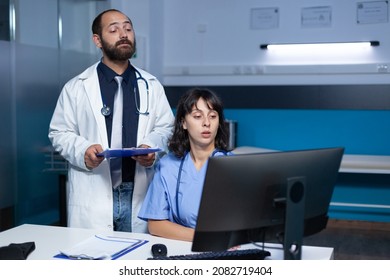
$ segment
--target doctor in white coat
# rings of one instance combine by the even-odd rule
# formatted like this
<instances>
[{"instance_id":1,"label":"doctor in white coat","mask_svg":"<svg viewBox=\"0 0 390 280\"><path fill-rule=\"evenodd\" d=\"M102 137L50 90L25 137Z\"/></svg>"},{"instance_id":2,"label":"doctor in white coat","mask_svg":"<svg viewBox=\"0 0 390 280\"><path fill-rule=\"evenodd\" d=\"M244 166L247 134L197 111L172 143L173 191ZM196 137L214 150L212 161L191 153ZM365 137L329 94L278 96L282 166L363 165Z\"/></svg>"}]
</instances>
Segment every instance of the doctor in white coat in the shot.
<instances>
[{"instance_id":1,"label":"doctor in white coat","mask_svg":"<svg viewBox=\"0 0 390 280\"><path fill-rule=\"evenodd\" d=\"M101 90L103 85L99 81L98 69L100 62L120 76L125 73L131 66L137 78L141 76L146 80L149 90L147 91L144 80L137 79L139 95L138 107L132 109L138 111L138 127L136 135L137 146L146 147L158 147L165 151L167 150L167 141L172 132L174 117L163 88L159 81L152 75L131 65L129 58L135 53L135 36L132 23L127 16L116 10L107 10L96 17L92 26L94 43L102 50L103 59L66 83L61 92L49 126L49 138L55 150L59 152L69 163L67 193L68 226L74 227L104 229L115 230L113 218L113 188L111 180L110 165L108 160L95 155L110 147L109 138L110 133L107 129L105 116L102 114L103 102ZM147 224L137 217L149 184L154 172L153 165L161 154L150 153L148 155L133 157L136 162L131 203L131 232L147 232Z\"/></svg>"}]
</instances>

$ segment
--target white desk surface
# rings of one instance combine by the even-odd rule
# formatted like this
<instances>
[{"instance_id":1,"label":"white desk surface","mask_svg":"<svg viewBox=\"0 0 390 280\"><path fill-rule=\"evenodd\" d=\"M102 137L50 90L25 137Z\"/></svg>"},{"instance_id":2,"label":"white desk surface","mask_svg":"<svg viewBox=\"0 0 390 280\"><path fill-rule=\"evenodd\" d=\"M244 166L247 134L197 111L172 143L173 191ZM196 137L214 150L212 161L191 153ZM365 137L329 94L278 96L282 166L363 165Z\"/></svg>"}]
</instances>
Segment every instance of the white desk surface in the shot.
<instances>
[{"instance_id":1,"label":"white desk surface","mask_svg":"<svg viewBox=\"0 0 390 280\"><path fill-rule=\"evenodd\" d=\"M180 241L167 239L153 236L148 234L136 233L112 232L98 231L90 229L85 229L25 224L2 232L0 232L0 247L9 245L11 243L35 242L36 248L29 256L27 260L46 260L53 259L60 260L52 257L60 252L58 250L69 248L90 237L96 234L108 234L112 236L127 237L149 240L149 242L121 257L122 260L128 259L139 260L144 260L151 257L151 246L156 243L162 243L166 245L168 250L168 255L179 255L191 253L191 242ZM302 259L307 260L326 260L333 259L333 248L323 247L303 246L302 251ZM278 260L283 260L283 251L279 249L266 248L271 254L271 259ZM254 245L242 245L243 249ZM278 246L275 244L268 244L274 246Z\"/></svg>"},{"instance_id":2,"label":"white desk surface","mask_svg":"<svg viewBox=\"0 0 390 280\"><path fill-rule=\"evenodd\" d=\"M340 172L345 173L356 173L377 174L390 174L390 156L360 155L345 154L342 159L340 170Z\"/></svg>"}]
</instances>

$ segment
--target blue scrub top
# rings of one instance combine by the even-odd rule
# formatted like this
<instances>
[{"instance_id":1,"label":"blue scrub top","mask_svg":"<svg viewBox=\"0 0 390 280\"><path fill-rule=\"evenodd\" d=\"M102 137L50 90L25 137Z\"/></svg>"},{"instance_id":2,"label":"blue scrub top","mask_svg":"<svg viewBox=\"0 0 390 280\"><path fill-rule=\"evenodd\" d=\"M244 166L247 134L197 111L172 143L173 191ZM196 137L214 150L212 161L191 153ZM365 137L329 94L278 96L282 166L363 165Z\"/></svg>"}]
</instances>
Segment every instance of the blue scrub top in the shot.
<instances>
[{"instance_id":1,"label":"blue scrub top","mask_svg":"<svg viewBox=\"0 0 390 280\"><path fill-rule=\"evenodd\" d=\"M138 216L139 218L147 221L148 219L159 220L168 220L182 225L188 227L195 228L203 187L208 161L204 164L200 170L197 170L188 152L185 156L181 173L180 185L177 183L181 161L182 159L176 157L172 152L160 159L156 167L156 172L150 185L144 201ZM216 152L214 156L227 155L222 152ZM178 206L176 203L176 195L178 195ZM179 206L180 218L177 210ZM226 154L231 156L231 153Z\"/></svg>"}]
</instances>

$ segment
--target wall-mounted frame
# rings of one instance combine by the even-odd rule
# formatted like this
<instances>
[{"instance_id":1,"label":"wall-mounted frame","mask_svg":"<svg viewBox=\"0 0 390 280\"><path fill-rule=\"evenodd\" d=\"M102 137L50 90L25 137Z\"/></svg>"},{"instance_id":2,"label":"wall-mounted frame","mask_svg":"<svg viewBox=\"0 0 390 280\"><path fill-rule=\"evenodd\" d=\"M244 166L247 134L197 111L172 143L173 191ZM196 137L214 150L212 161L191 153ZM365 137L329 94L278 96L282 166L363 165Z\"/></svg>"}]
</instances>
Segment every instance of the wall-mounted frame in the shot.
<instances>
[{"instance_id":1,"label":"wall-mounted frame","mask_svg":"<svg viewBox=\"0 0 390 280\"><path fill-rule=\"evenodd\" d=\"M318 7L312 7L302 8L301 13L301 27L304 28L314 28L331 27L332 23L332 8L329 6L320 6Z\"/></svg>"},{"instance_id":2,"label":"wall-mounted frame","mask_svg":"<svg viewBox=\"0 0 390 280\"><path fill-rule=\"evenodd\" d=\"M361 2L357 3L357 24L366 24L387 23L388 21L388 1L374 1L370 2Z\"/></svg>"},{"instance_id":3,"label":"wall-mounted frame","mask_svg":"<svg viewBox=\"0 0 390 280\"><path fill-rule=\"evenodd\" d=\"M250 27L252 30L263 29L275 29L279 27L279 8L275 7L270 7L272 8L255 8L251 9L250 20Z\"/></svg>"}]
</instances>

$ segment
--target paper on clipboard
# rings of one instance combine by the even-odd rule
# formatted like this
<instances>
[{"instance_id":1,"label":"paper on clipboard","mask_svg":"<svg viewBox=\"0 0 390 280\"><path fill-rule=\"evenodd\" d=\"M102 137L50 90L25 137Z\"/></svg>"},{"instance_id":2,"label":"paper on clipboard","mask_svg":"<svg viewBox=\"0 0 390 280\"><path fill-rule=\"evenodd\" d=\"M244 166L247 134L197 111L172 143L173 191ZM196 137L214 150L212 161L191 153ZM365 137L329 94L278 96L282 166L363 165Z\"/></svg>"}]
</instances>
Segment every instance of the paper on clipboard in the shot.
<instances>
[{"instance_id":1,"label":"paper on clipboard","mask_svg":"<svg viewBox=\"0 0 390 280\"><path fill-rule=\"evenodd\" d=\"M121 157L128 157L140 155L145 155L150 153L154 153L160 151L161 151L161 149L157 147L153 148L132 148L112 149L107 149L101 153L97 154L97 156L102 156L106 158Z\"/></svg>"},{"instance_id":2,"label":"paper on clipboard","mask_svg":"<svg viewBox=\"0 0 390 280\"><path fill-rule=\"evenodd\" d=\"M118 258L139 247L148 242L147 240L109 236L94 235L87 239L70 248L64 250L60 250L60 254L53 257L59 258L77 260L98 260L109 259L113 260Z\"/></svg>"}]
</instances>

